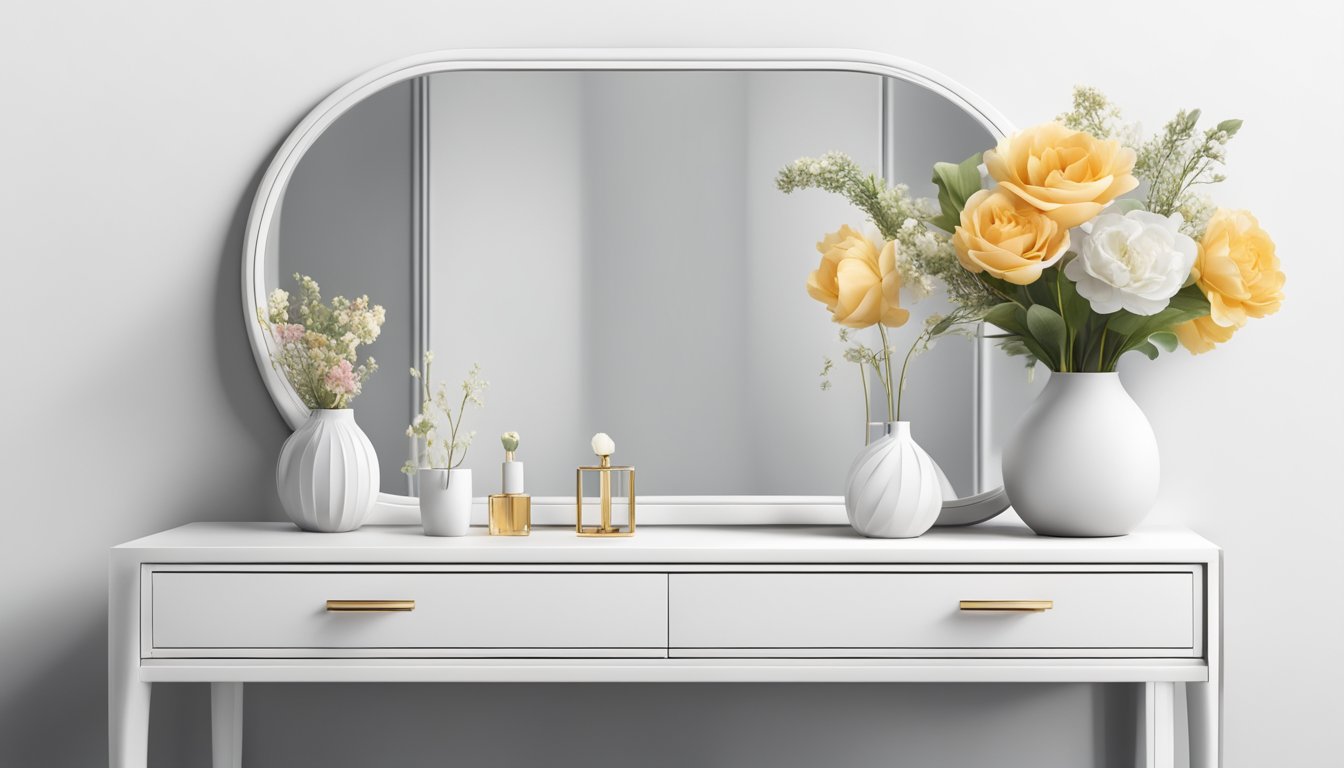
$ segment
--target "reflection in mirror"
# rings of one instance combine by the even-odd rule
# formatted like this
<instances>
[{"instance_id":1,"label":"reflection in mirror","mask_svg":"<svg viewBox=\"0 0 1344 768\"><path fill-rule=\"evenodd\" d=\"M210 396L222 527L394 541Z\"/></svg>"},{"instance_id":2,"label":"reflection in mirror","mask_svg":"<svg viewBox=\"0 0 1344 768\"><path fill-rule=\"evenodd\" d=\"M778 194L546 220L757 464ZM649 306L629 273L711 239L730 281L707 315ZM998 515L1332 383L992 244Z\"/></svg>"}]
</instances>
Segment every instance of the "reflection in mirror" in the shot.
<instances>
[{"instance_id":1,"label":"reflection in mirror","mask_svg":"<svg viewBox=\"0 0 1344 768\"><path fill-rule=\"evenodd\" d=\"M858 368L845 364L836 326L803 287L819 256L811 245L843 223L862 228L864 216L838 197L815 191L785 196L774 187L775 172L792 159L837 150L931 197L930 168L937 160L959 160L994 143L981 124L946 99L917 85L865 73L768 71L486 71L440 73L385 89L341 117L305 155L286 190L266 260L270 287L290 287L292 273L312 274L328 295L367 295L388 309L383 335L371 349L382 368L366 384L355 413L379 453L385 492L413 491L399 469L408 452L406 426L417 406L408 372L424 345L435 350L434 378L453 385L478 361L490 383L485 406L466 417L478 437L463 466L475 469L477 494L494 492L501 458L496 436L509 429L522 433L529 492L537 496L572 496L575 466L589 462L588 437L601 430L617 438L621 462L638 466L641 495L837 496L866 431ZM906 410L916 435L962 496L998 484L996 446L1032 394L1021 362L993 352L984 355L990 462L977 469L973 412L976 395L975 340L948 337L917 362L907 387ZM912 320L895 334L896 346L906 346L942 301L936 295L912 306ZM825 357L838 361L824 392L820 371Z\"/></svg>"}]
</instances>

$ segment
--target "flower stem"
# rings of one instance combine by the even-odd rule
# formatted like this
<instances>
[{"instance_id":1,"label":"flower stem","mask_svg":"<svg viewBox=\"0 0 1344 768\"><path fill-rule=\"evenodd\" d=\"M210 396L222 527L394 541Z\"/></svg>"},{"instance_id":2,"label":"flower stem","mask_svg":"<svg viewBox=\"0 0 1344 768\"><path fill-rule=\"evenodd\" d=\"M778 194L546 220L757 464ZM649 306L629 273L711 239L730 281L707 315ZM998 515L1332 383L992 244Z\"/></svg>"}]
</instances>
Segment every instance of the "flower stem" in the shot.
<instances>
[{"instance_id":1,"label":"flower stem","mask_svg":"<svg viewBox=\"0 0 1344 768\"><path fill-rule=\"evenodd\" d=\"M884 376L886 388L888 421L893 420L893 416L898 416L895 394L892 387L893 383L891 361L891 351L885 326L879 323L878 328L883 347Z\"/></svg>"},{"instance_id":2,"label":"flower stem","mask_svg":"<svg viewBox=\"0 0 1344 768\"><path fill-rule=\"evenodd\" d=\"M1066 349L1060 349L1061 372L1068 372L1072 365L1073 333L1070 327L1063 307L1062 294L1059 281L1062 277L1057 275L1054 284L1058 312L1064 324L1066 337L1065 344Z\"/></svg>"},{"instance_id":3,"label":"flower stem","mask_svg":"<svg viewBox=\"0 0 1344 768\"><path fill-rule=\"evenodd\" d=\"M1108 317L1101 330L1098 355L1098 372L1105 372L1106 368L1105 363L1105 343L1108 331L1109 319Z\"/></svg>"},{"instance_id":4,"label":"flower stem","mask_svg":"<svg viewBox=\"0 0 1344 768\"><path fill-rule=\"evenodd\" d=\"M862 385L865 414L864 427L865 435L864 442L866 446L869 442L869 426L871 422L871 415L870 396L864 364L861 360L857 366L859 371Z\"/></svg>"},{"instance_id":5,"label":"flower stem","mask_svg":"<svg viewBox=\"0 0 1344 768\"><path fill-rule=\"evenodd\" d=\"M896 401L896 421L901 421L901 407L908 366L912 358L915 351L923 340L930 334L927 328L915 341L911 346L906 355L903 361L900 374L899 388Z\"/></svg>"}]
</instances>

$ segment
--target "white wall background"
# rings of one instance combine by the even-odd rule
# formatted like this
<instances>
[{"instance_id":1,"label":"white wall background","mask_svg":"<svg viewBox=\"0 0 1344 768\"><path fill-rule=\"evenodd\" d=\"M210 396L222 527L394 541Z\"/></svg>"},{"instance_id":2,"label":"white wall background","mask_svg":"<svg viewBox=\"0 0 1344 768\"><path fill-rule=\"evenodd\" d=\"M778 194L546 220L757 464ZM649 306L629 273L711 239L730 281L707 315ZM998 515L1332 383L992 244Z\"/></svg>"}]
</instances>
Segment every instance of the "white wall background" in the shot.
<instances>
[{"instance_id":1,"label":"white wall background","mask_svg":"<svg viewBox=\"0 0 1344 768\"><path fill-rule=\"evenodd\" d=\"M1101 86L1152 128L1182 104L1247 121L1232 150L1232 179L1218 191L1225 205L1252 207L1277 240L1289 272L1287 306L1212 355L1125 366L1123 375L1154 423L1164 450L1163 516L1187 522L1227 549L1227 766L1320 765L1335 759L1338 611L1341 504L1334 494L1344 422L1337 296L1344 274L1334 227L1344 202L1335 167L1344 109L1341 6L1317 2L1239 3L1015 4L681 0L660 2L407 2L377 7L350 0L189 4L132 0L121 4L49 2L8 7L0 34L4 105L0 130L0 279L8 301L2 406L0 690L0 765L93 766L104 760L105 548L119 541L192 520L278 518L270 476L284 429L253 368L238 306L238 257L247 207L262 167L289 129L321 96L370 66L429 48L507 46L846 46L894 52L946 71L1025 125L1057 114L1076 81ZM648 765L1081 765L1120 746L1098 730L1116 701L1081 686L1006 691L976 687L599 688L337 687L321 690L279 686L255 691L248 716L250 765L437 765L459 753L477 765L628 763L636 745ZM159 766L205 766L207 730L203 688L165 686L155 694L153 762ZM545 743L600 710L685 718L687 739L643 727L611 746ZM496 723L514 706L538 723L537 739L510 737ZM964 736L969 730L1017 740L1005 751ZM357 731L368 740L337 750L326 736Z\"/></svg>"}]
</instances>

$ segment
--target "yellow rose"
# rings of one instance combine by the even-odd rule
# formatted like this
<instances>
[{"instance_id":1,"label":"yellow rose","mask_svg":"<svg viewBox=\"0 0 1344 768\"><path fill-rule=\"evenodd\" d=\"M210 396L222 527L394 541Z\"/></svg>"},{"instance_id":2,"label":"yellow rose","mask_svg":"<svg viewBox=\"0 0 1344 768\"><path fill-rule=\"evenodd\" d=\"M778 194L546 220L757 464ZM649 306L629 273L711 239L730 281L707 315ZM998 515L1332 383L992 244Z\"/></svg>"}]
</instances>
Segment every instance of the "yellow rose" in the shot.
<instances>
[{"instance_id":1,"label":"yellow rose","mask_svg":"<svg viewBox=\"0 0 1344 768\"><path fill-rule=\"evenodd\" d=\"M1215 343L1223 343L1250 318L1260 318L1276 312L1282 306L1284 277L1273 241L1248 211L1218 209L1212 216L1199 243L1199 251L1191 274L1210 302L1210 315L1183 324L1176 329L1178 337L1190 352L1199 353L1212 349Z\"/></svg>"},{"instance_id":2,"label":"yellow rose","mask_svg":"<svg viewBox=\"0 0 1344 768\"><path fill-rule=\"evenodd\" d=\"M962 266L973 273L987 271L993 276L1017 285L1028 285L1039 278L1043 269L1056 263L1070 247L1068 230L1016 196L1002 190L981 190L972 195L967 202L952 240Z\"/></svg>"},{"instance_id":3,"label":"yellow rose","mask_svg":"<svg viewBox=\"0 0 1344 768\"><path fill-rule=\"evenodd\" d=\"M1173 329L1182 345L1192 353L1198 354L1212 350L1216 344L1223 343L1229 340L1237 328L1219 325L1209 317L1205 316L1180 324Z\"/></svg>"},{"instance_id":4,"label":"yellow rose","mask_svg":"<svg viewBox=\"0 0 1344 768\"><path fill-rule=\"evenodd\" d=\"M899 306L900 276L896 269L895 242L886 242L880 250L864 236L846 225L839 230L826 236L816 247L823 256L820 265L809 277L807 287L809 295L821 302L832 312L834 321L850 328L864 328L879 323L889 327L901 326L909 319L909 312Z\"/></svg>"},{"instance_id":5,"label":"yellow rose","mask_svg":"<svg viewBox=\"0 0 1344 768\"><path fill-rule=\"evenodd\" d=\"M1240 327L1250 318L1260 318L1278 311L1283 299L1282 290L1285 280L1273 241L1250 212L1218 209L1210 219L1199 244L1199 253L1191 274L1210 300L1211 316L1219 325Z\"/></svg>"},{"instance_id":6,"label":"yellow rose","mask_svg":"<svg viewBox=\"0 0 1344 768\"><path fill-rule=\"evenodd\" d=\"M1001 140L996 149L985 152L984 161L990 175L1004 188L1044 213L1065 228L1075 227L1095 217L1107 203L1137 187L1139 181L1131 174L1136 158L1135 152L1113 140L1100 140L1085 132L1071 130L1057 123L1046 123Z\"/></svg>"}]
</instances>

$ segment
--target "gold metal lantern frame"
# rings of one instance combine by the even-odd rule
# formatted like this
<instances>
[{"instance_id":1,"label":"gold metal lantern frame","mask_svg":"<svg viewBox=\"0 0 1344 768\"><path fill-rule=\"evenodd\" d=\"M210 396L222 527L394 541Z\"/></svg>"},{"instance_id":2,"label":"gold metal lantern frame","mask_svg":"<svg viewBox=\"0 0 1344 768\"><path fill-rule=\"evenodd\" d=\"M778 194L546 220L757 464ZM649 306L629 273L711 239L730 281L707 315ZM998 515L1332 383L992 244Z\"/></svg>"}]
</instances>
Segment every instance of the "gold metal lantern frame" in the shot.
<instances>
[{"instance_id":1,"label":"gold metal lantern frame","mask_svg":"<svg viewBox=\"0 0 1344 768\"><path fill-rule=\"evenodd\" d=\"M609 456L601 456L599 466L578 466L576 473L576 534L583 537L627 537L635 534L636 520L635 467L611 465ZM600 522L595 525L584 525L584 479L586 474L597 474L599 488L598 505L600 512ZM628 497L628 514L626 526L613 523L613 507L615 502L612 491L613 479L623 474L627 479Z\"/></svg>"}]
</instances>

